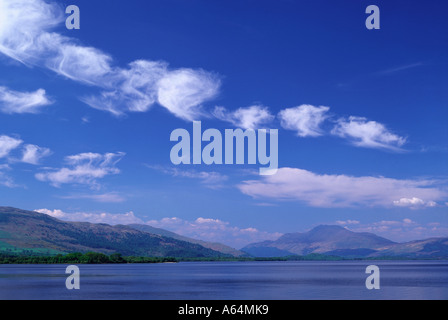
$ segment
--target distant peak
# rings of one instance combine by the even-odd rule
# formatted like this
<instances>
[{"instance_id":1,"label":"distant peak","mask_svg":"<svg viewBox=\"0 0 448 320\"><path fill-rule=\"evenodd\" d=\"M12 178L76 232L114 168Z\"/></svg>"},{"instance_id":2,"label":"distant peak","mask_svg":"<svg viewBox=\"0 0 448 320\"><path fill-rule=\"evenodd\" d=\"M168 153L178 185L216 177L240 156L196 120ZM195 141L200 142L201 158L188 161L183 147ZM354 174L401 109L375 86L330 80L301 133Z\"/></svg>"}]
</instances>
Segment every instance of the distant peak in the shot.
<instances>
[{"instance_id":1,"label":"distant peak","mask_svg":"<svg viewBox=\"0 0 448 320\"><path fill-rule=\"evenodd\" d=\"M341 230L348 230L343 227L336 225L319 225L311 230L310 232L317 231L323 231L327 230L330 231Z\"/></svg>"}]
</instances>

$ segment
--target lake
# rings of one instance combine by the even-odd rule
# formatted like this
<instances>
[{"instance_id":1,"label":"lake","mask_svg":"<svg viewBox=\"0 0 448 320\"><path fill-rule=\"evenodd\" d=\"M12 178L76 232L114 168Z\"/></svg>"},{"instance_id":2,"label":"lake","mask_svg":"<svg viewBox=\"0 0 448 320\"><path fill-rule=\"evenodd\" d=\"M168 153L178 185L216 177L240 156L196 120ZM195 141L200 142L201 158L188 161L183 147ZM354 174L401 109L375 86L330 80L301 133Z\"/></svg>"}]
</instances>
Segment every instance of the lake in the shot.
<instances>
[{"instance_id":1,"label":"lake","mask_svg":"<svg viewBox=\"0 0 448 320\"><path fill-rule=\"evenodd\" d=\"M417 299L448 300L448 261L358 261L324 262L188 262L173 264L79 265L81 276L80 280L81 286L80 290L66 290L65 281L69 275L65 274L66 265L0 265L0 300L21 299L33 300L37 299L50 300L92 299L125 300L131 299L146 300L297 300L322 299L326 300L343 299L385 299L389 300L404 299ZM365 284L368 275L364 272L369 265L376 265L380 268L381 290L367 290Z\"/></svg>"}]
</instances>

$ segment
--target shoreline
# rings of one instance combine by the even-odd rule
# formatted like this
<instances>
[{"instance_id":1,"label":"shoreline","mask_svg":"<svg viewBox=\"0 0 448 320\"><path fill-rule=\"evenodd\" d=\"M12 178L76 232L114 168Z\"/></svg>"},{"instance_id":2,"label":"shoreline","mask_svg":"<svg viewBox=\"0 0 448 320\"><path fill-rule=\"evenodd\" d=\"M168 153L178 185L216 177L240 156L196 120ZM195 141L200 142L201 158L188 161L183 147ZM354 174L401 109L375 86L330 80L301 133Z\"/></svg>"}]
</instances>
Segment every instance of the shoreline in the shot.
<instances>
[{"instance_id":1,"label":"shoreline","mask_svg":"<svg viewBox=\"0 0 448 320\"><path fill-rule=\"evenodd\" d=\"M186 258L164 257L122 257L119 254L120 259L116 260L112 260L107 255L89 253L97 258L100 257L103 259L95 259L85 260L86 255L81 255L79 259L73 259L71 254L64 256L59 255L55 256L3 256L0 253L0 266L7 265L68 265L72 264L81 265L105 265L148 264L175 264L183 262L274 262L349 262L364 261L368 262L381 261L448 261L448 258L428 259L404 257L391 257L369 258L346 258L330 256L308 257L304 256L290 257L285 258L283 257L263 258L257 257L233 258Z\"/></svg>"}]
</instances>

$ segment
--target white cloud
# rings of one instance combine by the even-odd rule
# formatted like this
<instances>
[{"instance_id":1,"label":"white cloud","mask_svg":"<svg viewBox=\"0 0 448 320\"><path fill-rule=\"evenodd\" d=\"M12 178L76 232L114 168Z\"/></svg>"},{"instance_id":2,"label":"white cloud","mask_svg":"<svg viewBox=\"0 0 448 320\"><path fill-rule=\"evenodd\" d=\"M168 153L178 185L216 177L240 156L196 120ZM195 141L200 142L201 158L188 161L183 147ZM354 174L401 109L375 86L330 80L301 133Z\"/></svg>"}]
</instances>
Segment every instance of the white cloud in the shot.
<instances>
[{"instance_id":1,"label":"white cloud","mask_svg":"<svg viewBox=\"0 0 448 320\"><path fill-rule=\"evenodd\" d=\"M119 203L127 201L124 197L119 194L115 192L109 192L111 193L97 194L80 194L65 196L64 196L60 198L67 199L85 199L94 201L102 203Z\"/></svg>"},{"instance_id":2,"label":"white cloud","mask_svg":"<svg viewBox=\"0 0 448 320\"><path fill-rule=\"evenodd\" d=\"M7 158L11 162L20 162L37 165L41 159L50 155L51 151L50 149L37 146L38 145L27 144L20 148L19 148L23 143L23 141L17 138L15 138L8 136L4 135L0 137L0 158ZM17 159L11 155L12 152L21 149L22 154L19 159Z\"/></svg>"},{"instance_id":3,"label":"white cloud","mask_svg":"<svg viewBox=\"0 0 448 320\"><path fill-rule=\"evenodd\" d=\"M136 217L134 213L131 211L124 214L114 214L102 212L97 213L79 212L67 213L61 210L38 209L34 211L48 215L61 220L75 222L79 222L102 223L112 225L140 224L144 223L140 218Z\"/></svg>"},{"instance_id":4,"label":"white cloud","mask_svg":"<svg viewBox=\"0 0 448 320\"><path fill-rule=\"evenodd\" d=\"M303 105L293 108L286 109L281 111L278 116L281 121L281 124L284 129L297 131L297 135L300 137L315 137L323 135L322 131L320 127L323 122L328 118L327 114L330 109L331 108L323 106L317 107L310 105Z\"/></svg>"},{"instance_id":5,"label":"white cloud","mask_svg":"<svg viewBox=\"0 0 448 320\"><path fill-rule=\"evenodd\" d=\"M370 206L393 207L395 199L409 198L407 199L417 198L422 199L426 202L443 200L448 198L448 192L438 187L438 182L431 180L403 180L381 177L366 176L362 177L355 177L344 175L322 175L296 168L281 168L276 175L262 177L258 180L245 181L238 186L239 190L243 193L258 199L293 200L303 202L312 207L337 207Z\"/></svg>"},{"instance_id":6,"label":"white cloud","mask_svg":"<svg viewBox=\"0 0 448 320\"><path fill-rule=\"evenodd\" d=\"M273 121L275 117L272 115L267 107L256 105L245 108L240 108L235 111L231 112L227 111L227 109L223 107L216 107L212 114L218 119L231 123L235 126L244 129L251 129L255 130L260 128L261 125Z\"/></svg>"},{"instance_id":7,"label":"white cloud","mask_svg":"<svg viewBox=\"0 0 448 320\"><path fill-rule=\"evenodd\" d=\"M64 21L64 17L61 8L56 5L47 3L40 0L36 1L32 0L0 0L0 51L14 59L25 63L33 63L40 57L36 54L43 50L44 41L40 38L51 35L44 31L54 27Z\"/></svg>"},{"instance_id":8,"label":"white cloud","mask_svg":"<svg viewBox=\"0 0 448 320\"><path fill-rule=\"evenodd\" d=\"M108 153L104 154L92 153L83 153L76 155L66 157L66 162L69 167L58 169L36 174L36 178L41 181L49 181L53 186L58 187L64 184L85 184L89 185L93 188L97 188L98 186L97 180L103 178L108 175L112 175L120 173L120 169L116 168L116 164L122 159L125 154L120 152L121 153Z\"/></svg>"},{"instance_id":9,"label":"white cloud","mask_svg":"<svg viewBox=\"0 0 448 320\"><path fill-rule=\"evenodd\" d=\"M19 147L23 142L22 140L3 135L1 136L0 137L0 158L4 158L4 157L8 156L11 151Z\"/></svg>"},{"instance_id":10,"label":"white cloud","mask_svg":"<svg viewBox=\"0 0 448 320\"><path fill-rule=\"evenodd\" d=\"M176 116L182 119L190 121L198 120L201 115L200 107L202 103L213 98L217 95L220 85L220 81L213 75L204 71L198 71L190 69L183 69L170 72L159 81L158 86L158 102Z\"/></svg>"},{"instance_id":11,"label":"white cloud","mask_svg":"<svg viewBox=\"0 0 448 320\"><path fill-rule=\"evenodd\" d=\"M351 116L348 120L342 118L337 121L337 123L332 131L332 134L343 138L348 138L356 146L370 148L387 149L395 151L400 151L402 146L406 143L406 139L390 132L383 124L373 121L369 121L365 118Z\"/></svg>"},{"instance_id":12,"label":"white cloud","mask_svg":"<svg viewBox=\"0 0 448 320\"><path fill-rule=\"evenodd\" d=\"M11 114L16 113L20 114L25 113L39 113L41 108L48 105L52 104L52 102L46 95L45 90L39 89L34 92L22 92L11 90L5 87L0 86L0 111L7 114Z\"/></svg>"},{"instance_id":13,"label":"white cloud","mask_svg":"<svg viewBox=\"0 0 448 320\"><path fill-rule=\"evenodd\" d=\"M24 147L23 151L23 155L21 160L22 162L31 164L38 165L41 159L50 155L52 150L34 145L29 144Z\"/></svg>"},{"instance_id":14,"label":"white cloud","mask_svg":"<svg viewBox=\"0 0 448 320\"><path fill-rule=\"evenodd\" d=\"M403 198L397 201L394 201L394 205L397 206L403 206L407 207L414 206L422 206L426 203L423 200L415 197L411 199L405 198Z\"/></svg>"},{"instance_id":15,"label":"white cloud","mask_svg":"<svg viewBox=\"0 0 448 320\"><path fill-rule=\"evenodd\" d=\"M360 221L354 220L348 220L344 221L337 221L335 222L339 225L345 226L348 225L356 225L360 224Z\"/></svg>"},{"instance_id":16,"label":"white cloud","mask_svg":"<svg viewBox=\"0 0 448 320\"><path fill-rule=\"evenodd\" d=\"M0 11L3 17L0 27L0 52L16 60L28 65L35 65L45 67L60 75L75 81L98 87L103 91L98 94L80 99L93 108L110 112L115 115L122 115L128 112L146 112L156 101L177 117L187 120L194 120L201 116L201 105L219 93L220 81L216 76L203 70L183 69L170 70L165 62L140 60L130 63L128 68L121 68L114 65L112 56L96 48L83 46L75 39L53 32L54 28L63 23L64 19L64 13L59 5L46 3L42 0L0 0Z\"/></svg>"},{"instance_id":17,"label":"white cloud","mask_svg":"<svg viewBox=\"0 0 448 320\"><path fill-rule=\"evenodd\" d=\"M156 227L166 229L184 236L211 242L217 242L225 244L235 248L241 248L250 243L258 242L268 240L276 240L283 234L279 233L272 233L261 231L252 227L242 228L231 226L230 223L217 219L202 218L202 217L193 221L189 221L178 218L166 218L159 220L146 221L146 224Z\"/></svg>"},{"instance_id":18,"label":"white cloud","mask_svg":"<svg viewBox=\"0 0 448 320\"><path fill-rule=\"evenodd\" d=\"M401 207L407 207L413 209L420 209L426 207L436 207L437 203L434 201L425 201L419 198L414 197L412 198L402 198L393 202L394 206Z\"/></svg>"}]
</instances>

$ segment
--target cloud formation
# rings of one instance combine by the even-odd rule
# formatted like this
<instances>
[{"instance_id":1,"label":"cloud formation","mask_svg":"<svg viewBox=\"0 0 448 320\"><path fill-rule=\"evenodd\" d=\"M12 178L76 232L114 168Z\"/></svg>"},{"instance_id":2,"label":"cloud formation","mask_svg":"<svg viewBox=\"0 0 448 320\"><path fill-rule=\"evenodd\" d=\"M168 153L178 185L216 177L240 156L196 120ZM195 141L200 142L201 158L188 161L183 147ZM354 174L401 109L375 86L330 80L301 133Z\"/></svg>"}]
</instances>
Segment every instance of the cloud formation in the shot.
<instances>
[{"instance_id":1,"label":"cloud formation","mask_svg":"<svg viewBox=\"0 0 448 320\"><path fill-rule=\"evenodd\" d=\"M46 95L45 90L39 89L34 92L21 92L12 90L2 86L0 86L0 111L7 114L19 114L28 113L35 114L40 112L42 107L49 105L53 103Z\"/></svg>"},{"instance_id":2,"label":"cloud formation","mask_svg":"<svg viewBox=\"0 0 448 320\"><path fill-rule=\"evenodd\" d=\"M51 150L47 148L40 147L36 145L29 144L24 147L21 161L25 163L36 165L38 165L41 159L50 155L51 154Z\"/></svg>"},{"instance_id":3,"label":"cloud formation","mask_svg":"<svg viewBox=\"0 0 448 320\"><path fill-rule=\"evenodd\" d=\"M0 158L5 158L11 162L19 162L31 164L38 165L40 160L45 157L49 156L51 153L50 149L31 144L23 145L23 140L5 135L0 135ZM16 150L21 150L21 155L19 159L11 153L14 154Z\"/></svg>"},{"instance_id":4,"label":"cloud formation","mask_svg":"<svg viewBox=\"0 0 448 320\"><path fill-rule=\"evenodd\" d=\"M437 203L433 201L425 201L419 198L414 197L412 198L402 198L399 200L393 202L395 206L400 207L405 207L413 209L420 209L426 207L436 207Z\"/></svg>"},{"instance_id":5,"label":"cloud formation","mask_svg":"<svg viewBox=\"0 0 448 320\"><path fill-rule=\"evenodd\" d=\"M347 119L342 118L337 121L337 123L332 131L332 134L340 137L349 139L354 146L381 149L386 149L394 151L402 151L401 147L405 144L407 139L391 132L382 124L375 121L369 121L365 118L352 116Z\"/></svg>"},{"instance_id":6,"label":"cloud formation","mask_svg":"<svg viewBox=\"0 0 448 320\"><path fill-rule=\"evenodd\" d=\"M39 209L34 211L48 215L61 220L75 222L79 222L102 223L112 225L140 224L144 223L140 218L136 217L132 211L128 212L124 214L114 214L102 212L95 213L81 212L67 213L61 210Z\"/></svg>"},{"instance_id":7,"label":"cloud formation","mask_svg":"<svg viewBox=\"0 0 448 320\"><path fill-rule=\"evenodd\" d=\"M99 186L97 180L109 175L114 175L120 173L120 169L116 168L116 164L123 158L125 154L121 152L117 153L108 153L104 154L92 153L83 153L76 155L66 157L65 160L67 167L50 170L46 172L36 174L35 176L39 181L50 182L54 187L59 187L63 184L83 184L88 185L92 188L98 188Z\"/></svg>"},{"instance_id":8,"label":"cloud formation","mask_svg":"<svg viewBox=\"0 0 448 320\"><path fill-rule=\"evenodd\" d=\"M12 169L6 164L0 164L0 185L3 186L10 188L12 188L16 187L16 186L13 180L6 172L6 171L10 171Z\"/></svg>"},{"instance_id":9,"label":"cloud formation","mask_svg":"<svg viewBox=\"0 0 448 320\"><path fill-rule=\"evenodd\" d=\"M195 120L202 115L201 105L218 94L220 86L220 81L217 75L202 70L186 69L170 69L167 63L159 61L138 60L130 63L127 68L121 68L115 65L112 56L96 48L83 46L75 39L64 36L53 31L58 26L63 23L64 13L58 5L39 0L0 0L0 14L8 19L0 19L0 52L26 65L45 67L66 78L88 85L98 87L101 91L96 95L80 98L84 102L94 108L106 111L118 116L130 112L144 112L150 109L156 102L181 119L190 121Z\"/></svg>"},{"instance_id":10,"label":"cloud formation","mask_svg":"<svg viewBox=\"0 0 448 320\"><path fill-rule=\"evenodd\" d=\"M17 186L14 182L13 178L5 172L13 170L9 164L21 163L25 163L34 165L38 165L41 159L50 155L52 150L35 145L29 144L23 145L23 141L19 138L4 135L0 135L0 159L6 163L0 163L0 185L12 188Z\"/></svg>"},{"instance_id":11,"label":"cloud formation","mask_svg":"<svg viewBox=\"0 0 448 320\"><path fill-rule=\"evenodd\" d=\"M244 129L250 129L254 130L259 129L261 125L269 123L274 120L275 117L272 115L267 107L256 105L245 108L241 108L234 111L230 112L224 107L215 107L213 114L217 119L228 122L232 124L236 127Z\"/></svg>"},{"instance_id":12,"label":"cloud formation","mask_svg":"<svg viewBox=\"0 0 448 320\"><path fill-rule=\"evenodd\" d=\"M250 243L259 242L267 240L276 240L283 234L279 233L272 233L261 231L255 228L241 228L229 225L230 223L217 219L199 218L193 221L189 221L173 217L175 218L166 218L159 220L155 220L147 221L146 224L156 227L166 229L184 236L196 239L212 242L217 242L225 244L235 248L241 248Z\"/></svg>"},{"instance_id":13,"label":"cloud formation","mask_svg":"<svg viewBox=\"0 0 448 320\"><path fill-rule=\"evenodd\" d=\"M344 175L323 175L300 169L292 168L281 168L276 175L263 177L258 180L245 181L237 186L242 193L258 199L290 200L299 201L313 207L354 207L358 206L375 207L392 207L401 199L406 198L411 199L415 197L421 199L426 203L436 203L436 201L445 201L448 197L448 191L438 187L438 182L433 180L403 180L381 177L366 176L362 177L355 177Z\"/></svg>"},{"instance_id":14,"label":"cloud formation","mask_svg":"<svg viewBox=\"0 0 448 320\"><path fill-rule=\"evenodd\" d=\"M317 107L310 105L303 105L296 107L283 110L278 114L278 116L281 122L281 125L284 129L296 131L299 137L317 137L323 135L321 124L329 117L328 112L331 108L323 106Z\"/></svg>"}]
</instances>

